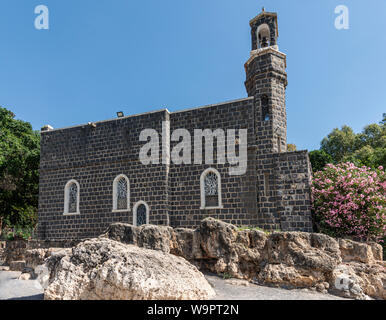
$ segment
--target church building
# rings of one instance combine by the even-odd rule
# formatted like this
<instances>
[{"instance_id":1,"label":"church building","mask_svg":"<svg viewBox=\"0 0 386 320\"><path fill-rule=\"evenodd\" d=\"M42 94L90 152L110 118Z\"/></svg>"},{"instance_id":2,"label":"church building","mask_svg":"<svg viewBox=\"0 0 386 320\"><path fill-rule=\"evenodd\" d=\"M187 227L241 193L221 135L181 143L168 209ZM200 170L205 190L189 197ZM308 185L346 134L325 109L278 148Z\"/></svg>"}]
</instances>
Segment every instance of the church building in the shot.
<instances>
[{"instance_id":1,"label":"church building","mask_svg":"<svg viewBox=\"0 0 386 320\"><path fill-rule=\"evenodd\" d=\"M245 64L247 97L231 101L174 112L165 109L65 128L54 129L48 125L42 128L38 220L38 235L41 240L78 239L97 236L104 232L111 223L122 222L136 225L151 224L190 228L197 226L202 219L211 217L240 226L260 227L269 230L298 231L312 232L311 205L311 168L307 151L287 152L287 124L285 94L287 85L286 54L279 50L277 14L264 11L250 21L252 49ZM167 150L171 149L179 142L171 140L171 133L177 129L186 129L193 138L195 129L225 130L247 130L246 171L240 175L229 175L230 163L218 160L217 154L219 147L214 136L214 160L210 163L173 163ZM140 139L141 131L151 128L162 134L162 145L159 149L159 162L145 165L140 160L139 153L145 142Z\"/></svg>"}]
</instances>

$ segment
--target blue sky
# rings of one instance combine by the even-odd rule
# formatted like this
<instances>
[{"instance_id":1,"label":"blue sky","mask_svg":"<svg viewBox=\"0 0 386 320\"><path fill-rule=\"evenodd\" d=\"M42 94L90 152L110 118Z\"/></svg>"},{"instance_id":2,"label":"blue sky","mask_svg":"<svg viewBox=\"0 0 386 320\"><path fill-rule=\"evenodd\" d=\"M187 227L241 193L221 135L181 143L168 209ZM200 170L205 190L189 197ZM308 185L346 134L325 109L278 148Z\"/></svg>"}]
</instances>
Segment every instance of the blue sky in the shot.
<instances>
[{"instance_id":1,"label":"blue sky","mask_svg":"<svg viewBox=\"0 0 386 320\"><path fill-rule=\"evenodd\" d=\"M320 140L334 128L347 124L358 132L367 124L380 121L386 109L386 18L386 0L264 0L148 0L144 1L124 0L65 0L2 0L0 4L0 105L11 109L18 118L31 122L35 130L47 123L57 128L112 118L122 109L126 115L166 108L172 111L246 97L244 64L248 58L251 47L249 21L260 12L262 7L278 13L279 27L279 49L287 55L288 86L287 91L288 143L294 143L301 149L319 149ZM341 4L347 5L350 11L350 30L338 30L334 27L335 7ZM50 13L50 30L36 30L34 8L39 4L47 5Z\"/></svg>"}]
</instances>

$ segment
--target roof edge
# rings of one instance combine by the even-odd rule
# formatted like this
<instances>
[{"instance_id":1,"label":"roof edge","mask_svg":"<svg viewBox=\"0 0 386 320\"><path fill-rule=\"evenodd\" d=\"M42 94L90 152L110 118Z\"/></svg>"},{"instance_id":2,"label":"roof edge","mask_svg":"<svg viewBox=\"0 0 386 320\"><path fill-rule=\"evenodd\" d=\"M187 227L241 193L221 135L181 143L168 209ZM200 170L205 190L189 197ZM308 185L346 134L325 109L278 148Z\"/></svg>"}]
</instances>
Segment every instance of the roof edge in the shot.
<instances>
[{"instance_id":1,"label":"roof edge","mask_svg":"<svg viewBox=\"0 0 386 320\"><path fill-rule=\"evenodd\" d=\"M253 23L261 17L264 16L270 16L278 18L277 17L277 13L275 12L268 12L264 11L262 12L252 19L251 19L249 23L251 27L253 24Z\"/></svg>"},{"instance_id":2,"label":"roof edge","mask_svg":"<svg viewBox=\"0 0 386 320\"><path fill-rule=\"evenodd\" d=\"M204 108L208 108L212 107L217 106L244 101L251 100L255 98L253 97L248 97L239 99L234 100L226 101L220 103L212 104L196 107L186 109L178 110L180 111L171 112L166 108L148 112L131 115L119 118L115 118L104 120L93 122L92 123L93 124L99 124L112 121L116 121L124 119L137 117L149 114L164 112L171 114L186 112L203 109ZM87 123L83 124L65 127L55 129L51 129L46 131L41 131L41 134L58 131L88 126L90 123Z\"/></svg>"}]
</instances>

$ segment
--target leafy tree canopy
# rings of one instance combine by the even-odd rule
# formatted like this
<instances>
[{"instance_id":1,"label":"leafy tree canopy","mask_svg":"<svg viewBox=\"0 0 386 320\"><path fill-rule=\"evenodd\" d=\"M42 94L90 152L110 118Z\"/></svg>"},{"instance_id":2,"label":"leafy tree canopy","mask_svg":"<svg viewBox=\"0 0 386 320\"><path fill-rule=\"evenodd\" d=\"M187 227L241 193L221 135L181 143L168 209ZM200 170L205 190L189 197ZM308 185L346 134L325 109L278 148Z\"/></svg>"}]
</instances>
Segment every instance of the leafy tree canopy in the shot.
<instances>
[{"instance_id":1,"label":"leafy tree canopy","mask_svg":"<svg viewBox=\"0 0 386 320\"><path fill-rule=\"evenodd\" d=\"M336 164L346 162L351 162L358 166L367 166L375 169L381 166L386 167L386 114L383 114L383 120L378 124L371 124L365 127L361 133L356 134L350 127L345 125L340 129L336 128L326 137L322 140L320 150L310 151L310 159L312 166L314 172L322 170L324 166L328 163Z\"/></svg>"},{"instance_id":2,"label":"leafy tree canopy","mask_svg":"<svg viewBox=\"0 0 386 320\"><path fill-rule=\"evenodd\" d=\"M39 168L40 148L40 136L38 132L33 130L30 123L15 119L15 115L10 111L0 106L0 231L2 222L9 226L32 227L36 222L38 199Z\"/></svg>"},{"instance_id":3,"label":"leafy tree canopy","mask_svg":"<svg viewBox=\"0 0 386 320\"><path fill-rule=\"evenodd\" d=\"M320 171L329 163L332 163L333 161L332 157L324 151L322 150L314 150L309 153L310 163L311 161L313 171L315 172Z\"/></svg>"}]
</instances>

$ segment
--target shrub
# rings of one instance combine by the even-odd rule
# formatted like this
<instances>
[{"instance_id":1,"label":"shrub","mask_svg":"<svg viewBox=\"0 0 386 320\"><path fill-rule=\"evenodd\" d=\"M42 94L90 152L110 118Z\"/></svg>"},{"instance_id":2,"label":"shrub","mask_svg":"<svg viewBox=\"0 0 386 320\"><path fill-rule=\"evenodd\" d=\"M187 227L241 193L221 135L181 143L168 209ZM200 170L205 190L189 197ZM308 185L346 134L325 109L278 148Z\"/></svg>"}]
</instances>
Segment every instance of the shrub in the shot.
<instances>
[{"instance_id":1,"label":"shrub","mask_svg":"<svg viewBox=\"0 0 386 320\"><path fill-rule=\"evenodd\" d=\"M314 174L312 189L312 197L314 216L314 220L319 231L337 237L350 236L359 240L374 240L382 243L386 233L386 175L383 167L373 170L364 166L360 168L356 167L353 163L344 163L337 165L328 164L323 170Z\"/></svg>"},{"instance_id":2,"label":"shrub","mask_svg":"<svg viewBox=\"0 0 386 320\"><path fill-rule=\"evenodd\" d=\"M33 233L33 229L15 227L12 231L8 231L5 238L8 240L27 240L31 239Z\"/></svg>"},{"instance_id":3,"label":"shrub","mask_svg":"<svg viewBox=\"0 0 386 320\"><path fill-rule=\"evenodd\" d=\"M224 280L229 279L233 278L232 277L232 275L228 273L223 273L222 275Z\"/></svg>"}]
</instances>

